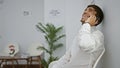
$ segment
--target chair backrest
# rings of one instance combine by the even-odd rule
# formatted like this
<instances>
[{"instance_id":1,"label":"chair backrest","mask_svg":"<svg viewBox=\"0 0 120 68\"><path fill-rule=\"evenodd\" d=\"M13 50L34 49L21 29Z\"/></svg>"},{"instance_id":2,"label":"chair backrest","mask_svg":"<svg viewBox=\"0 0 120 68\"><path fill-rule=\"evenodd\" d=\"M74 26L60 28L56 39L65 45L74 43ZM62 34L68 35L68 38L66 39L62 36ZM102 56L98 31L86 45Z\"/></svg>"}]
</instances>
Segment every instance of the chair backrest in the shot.
<instances>
[{"instance_id":1,"label":"chair backrest","mask_svg":"<svg viewBox=\"0 0 120 68\"><path fill-rule=\"evenodd\" d=\"M13 55L13 56L19 52L19 47L17 43L10 43L5 47L4 52L7 53L9 55Z\"/></svg>"},{"instance_id":2,"label":"chair backrest","mask_svg":"<svg viewBox=\"0 0 120 68\"><path fill-rule=\"evenodd\" d=\"M28 48L27 52L29 55L30 56L37 56L42 54L43 52L43 50L37 48L44 45L40 44L42 43L35 43L31 44Z\"/></svg>"},{"instance_id":3,"label":"chair backrest","mask_svg":"<svg viewBox=\"0 0 120 68\"><path fill-rule=\"evenodd\" d=\"M105 49L103 49L103 50L95 62L93 66L93 68L96 68L98 63L102 57L105 51Z\"/></svg>"}]
</instances>

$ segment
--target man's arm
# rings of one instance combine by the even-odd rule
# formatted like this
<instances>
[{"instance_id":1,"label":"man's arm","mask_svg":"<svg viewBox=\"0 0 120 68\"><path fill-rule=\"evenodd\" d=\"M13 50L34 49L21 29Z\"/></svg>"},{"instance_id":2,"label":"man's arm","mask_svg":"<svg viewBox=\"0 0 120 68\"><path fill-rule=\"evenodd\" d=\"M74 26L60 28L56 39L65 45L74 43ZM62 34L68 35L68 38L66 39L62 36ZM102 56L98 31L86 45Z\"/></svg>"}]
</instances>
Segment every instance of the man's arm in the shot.
<instances>
[{"instance_id":1,"label":"man's arm","mask_svg":"<svg viewBox=\"0 0 120 68\"><path fill-rule=\"evenodd\" d=\"M96 33L91 33L91 27L89 23L84 23L86 24L83 24L80 31L79 30L79 34L78 39L80 48L86 52L90 53L91 52L95 51L98 47L102 45L103 42L102 35L100 32Z\"/></svg>"},{"instance_id":2,"label":"man's arm","mask_svg":"<svg viewBox=\"0 0 120 68\"><path fill-rule=\"evenodd\" d=\"M69 62L71 57L71 53L70 49L67 51L66 52L58 61L60 62L64 62L65 64Z\"/></svg>"}]
</instances>

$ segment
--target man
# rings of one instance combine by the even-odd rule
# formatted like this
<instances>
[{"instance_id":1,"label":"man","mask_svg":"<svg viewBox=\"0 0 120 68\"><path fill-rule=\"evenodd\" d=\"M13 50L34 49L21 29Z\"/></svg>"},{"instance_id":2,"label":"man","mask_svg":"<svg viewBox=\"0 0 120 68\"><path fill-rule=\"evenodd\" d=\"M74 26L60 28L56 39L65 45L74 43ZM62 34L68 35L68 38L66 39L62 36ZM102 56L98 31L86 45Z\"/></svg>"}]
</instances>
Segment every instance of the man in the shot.
<instances>
[{"instance_id":1,"label":"man","mask_svg":"<svg viewBox=\"0 0 120 68\"><path fill-rule=\"evenodd\" d=\"M52 62L49 66L49 68L93 68L93 66L96 60L101 53L104 49L104 37L102 33L98 30L97 31L96 26L100 24L102 22L103 18L103 13L101 9L96 5L88 5L88 6L85 10L83 14L81 19L82 25L81 29L79 30L78 34L75 38L72 45L68 51L66 52L64 56L63 56L57 61Z\"/></svg>"}]
</instances>

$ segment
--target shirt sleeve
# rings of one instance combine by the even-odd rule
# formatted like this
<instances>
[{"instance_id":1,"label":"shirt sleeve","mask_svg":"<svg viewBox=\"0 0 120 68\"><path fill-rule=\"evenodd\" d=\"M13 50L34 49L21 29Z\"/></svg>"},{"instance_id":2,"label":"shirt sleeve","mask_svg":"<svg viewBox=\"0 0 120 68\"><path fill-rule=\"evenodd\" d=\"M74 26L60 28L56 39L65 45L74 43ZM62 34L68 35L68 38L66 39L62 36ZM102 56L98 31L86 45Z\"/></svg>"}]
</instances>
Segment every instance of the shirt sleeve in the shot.
<instances>
[{"instance_id":1,"label":"shirt sleeve","mask_svg":"<svg viewBox=\"0 0 120 68\"><path fill-rule=\"evenodd\" d=\"M61 61L65 63L65 64L70 61L71 55L70 50L66 51L65 55L64 55L59 59L60 63Z\"/></svg>"},{"instance_id":2,"label":"shirt sleeve","mask_svg":"<svg viewBox=\"0 0 120 68\"><path fill-rule=\"evenodd\" d=\"M54 61L51 63L50 63L49 67L56 68L63 68L65 64L69 63L71 55L70 52L70 50L66 51L66 52L59 60L55 61Z\"/></svg>"},{"instance_id":3,"label":"shirt sleeve","mask_svg":"<svg viewBox=\"0 0 120 68\"><path fill-rule=\"evenodd\" d=\"M65 51L67 52L59 59L55 65L56 66L62 68L62 66L63 66L68 63L69 63L71 57L70 50L67 50L69 51ZM55 66L55 68L56 68L56 67Z\"/></svg>"},{"instance_id":4,"label":"shirt sleeve","mask_svg":"<svg viewBox=\"0 0 120 68\"><path fill-rule=\"evenodd\" d=\"M84 23L86 24L83 24L80 31L79 30L78 40L80 48L84 51L90 53L94 51L95 51L95 49L100 45L98 44L100 41L100 37L97 37L97 34L92 34L91 31L91 27L89 23Z\"/></svg>"}]
</instances>

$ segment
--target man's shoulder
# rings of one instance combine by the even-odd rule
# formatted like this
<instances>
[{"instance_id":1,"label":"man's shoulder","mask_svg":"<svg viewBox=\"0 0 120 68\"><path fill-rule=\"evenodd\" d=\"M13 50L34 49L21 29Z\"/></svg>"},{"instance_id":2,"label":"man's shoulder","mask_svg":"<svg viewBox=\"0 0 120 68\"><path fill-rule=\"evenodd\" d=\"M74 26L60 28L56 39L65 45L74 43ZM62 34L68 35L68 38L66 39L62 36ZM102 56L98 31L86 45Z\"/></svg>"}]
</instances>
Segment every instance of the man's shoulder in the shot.
<instances>
[{"instance_id":1,"label":"man's shoulder","mask_svg":"<svg viewBox=\"0 0 120 68\"><path fill-rule=\"evenodd\" d=\"M92 33L100 36L104 36L103 33L99 30L97 30Z\"/></svg>"}]
</instances>

